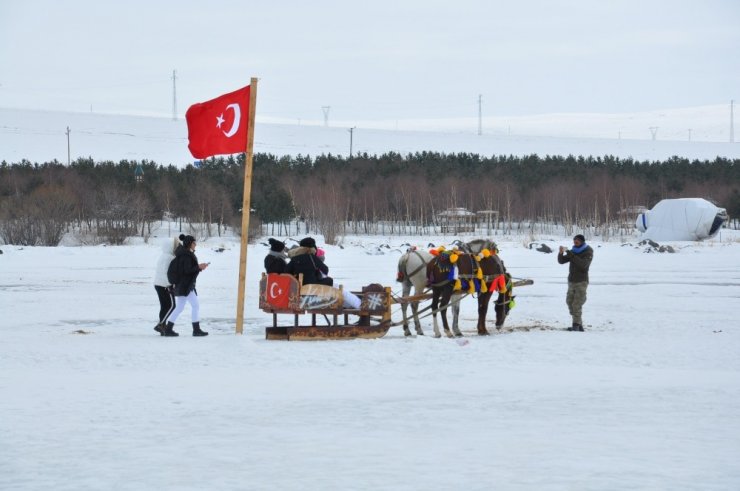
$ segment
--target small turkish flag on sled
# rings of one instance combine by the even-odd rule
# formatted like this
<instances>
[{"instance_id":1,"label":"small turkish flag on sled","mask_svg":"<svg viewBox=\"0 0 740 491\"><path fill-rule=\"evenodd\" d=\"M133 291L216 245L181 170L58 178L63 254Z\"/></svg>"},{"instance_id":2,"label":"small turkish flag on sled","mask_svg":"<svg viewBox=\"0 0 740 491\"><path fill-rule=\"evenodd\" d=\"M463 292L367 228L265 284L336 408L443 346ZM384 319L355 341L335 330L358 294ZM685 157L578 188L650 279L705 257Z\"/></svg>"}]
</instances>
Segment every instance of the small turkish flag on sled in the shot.
<instances>
[{"instance_id":1,"label":"small turkish flag on sled","mask_svg":"<svg viewBox=\"0 0 740 491\"><path fill-rule=\"evenodd\" d=\"M290 287L290 277L285 275L271 273L267 275L266 292L266 299L268 304L273 307L286 309L289 307Z\"/></svg>"},{"instance_id":2,"label":"small turkish flag on sled","mask_svg":"<svg viewBox=\"0 0 740 491\"><path fill-rule=\"evenodd\" d=\"M188 129L189 150L194 157L199 159L206 158L216 155L245 152L247 147L247 136L249 115L250 85L206 102L193 104L186 112L186 118Z\"/></svg>"}]
</instances>

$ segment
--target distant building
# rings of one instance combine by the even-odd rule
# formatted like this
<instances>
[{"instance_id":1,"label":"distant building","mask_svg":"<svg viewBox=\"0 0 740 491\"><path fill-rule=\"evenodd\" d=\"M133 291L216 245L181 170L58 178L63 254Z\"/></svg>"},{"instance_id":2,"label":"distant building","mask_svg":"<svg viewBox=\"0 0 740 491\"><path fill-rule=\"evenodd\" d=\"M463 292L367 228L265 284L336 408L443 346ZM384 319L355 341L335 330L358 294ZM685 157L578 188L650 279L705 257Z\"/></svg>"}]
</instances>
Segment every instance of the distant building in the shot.
<instances>
[{"instance_id":1,"label":"distant building","mask_svg":"<svg viewBox=\"0 0 740 491\"><path fill-rule=\"evenodd\" d=\"M454 234L471 232L475 231L477 220L477 215L464 208L451 208L437 214L437 220L440 225L442 233L449 233Z\"/></svg>"}]
</instances>

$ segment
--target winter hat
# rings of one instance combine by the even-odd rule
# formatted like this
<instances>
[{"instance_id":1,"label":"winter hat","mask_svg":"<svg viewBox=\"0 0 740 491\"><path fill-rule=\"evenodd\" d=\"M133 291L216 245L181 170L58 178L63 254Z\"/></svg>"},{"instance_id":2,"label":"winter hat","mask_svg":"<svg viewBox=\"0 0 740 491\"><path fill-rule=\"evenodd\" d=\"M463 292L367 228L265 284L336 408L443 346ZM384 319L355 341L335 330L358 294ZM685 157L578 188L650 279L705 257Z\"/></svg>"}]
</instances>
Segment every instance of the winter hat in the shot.
<instances>
[{"instance_id":1,"label":"winter hat","mask_svg":"<svg viewBox=\"0 0 740 491\"><path fill-rule=\"evenodd\" d=\"M319 248L317 248L316 256L322 259L325 257L325 252L323 249Z\"/></svg>"},{"instance_id":2,"label":"winter hat","mask_svg":"<svg viewBox=\"0 0 740 491\"><path fill-rule=\"evenodd\" d=\"M574 240L579 240L580 242L585 243L585 236L581 234L579 234L574 236Z\"/></svg>"},{"instance_id":3,"label":"winter hat","mask_svg":"<svg viewBox=\"0 0 740 491\"><path fill-rule=\"evenodd\" d=\"M311 237L306 237L299 242L299 245L302 247L312 248L316 248L316 240Z\"/></svg>"},{"instance_id":4,"label":"winter hat","mask_svg":"<svg viewBox=\"0 0 740 491\"><path fill-rule=\"evenodd\" d=\"M286 245L284 242L277 240L271 237L268 241L270 245L270 249L273 251L277 252L281 252L285 249Z\"/></svg>"},{"instance_id":5,"label":"winter hat","mask_svg":"<svg viewBox=\"0 0 740 491\"><path fill-rule=\"evenodd\" d=\"M197 241L196 240L193 236L189 235L180 234L179 238L182 242L184 247L189 248L192 243Z\"/></svg>"}]
</instances>

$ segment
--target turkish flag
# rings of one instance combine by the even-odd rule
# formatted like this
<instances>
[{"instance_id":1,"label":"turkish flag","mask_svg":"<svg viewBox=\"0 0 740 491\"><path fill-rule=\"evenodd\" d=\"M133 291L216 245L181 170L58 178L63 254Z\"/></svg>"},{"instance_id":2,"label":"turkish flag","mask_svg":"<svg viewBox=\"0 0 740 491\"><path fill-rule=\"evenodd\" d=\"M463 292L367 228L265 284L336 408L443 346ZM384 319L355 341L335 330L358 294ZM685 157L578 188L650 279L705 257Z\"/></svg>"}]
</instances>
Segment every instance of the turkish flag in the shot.
<instances>
[{"instance_id":1,"label":"turkish flag","mask_svg":"<svg viewBox=\"0 0 740 491\"><path fill-rule=\"evenodd\" d=\"M188 129L189 149L194 158L206 158L216 155L246 152L249 114L250 85L238 90L208 101L192 105L186 112L186 118Z\"/></svg>"},{"instance_id":2,"label":"turkish flag","mask_svg":"<svg viewBox=\"0 0 740 491\"><path fill-rule=\"evenodd\" d=\"M267 303L276 308L288 308L290 295L290 288L291 276L272 273L267 275L266 291Z\"/></svg>"}]
</instances>

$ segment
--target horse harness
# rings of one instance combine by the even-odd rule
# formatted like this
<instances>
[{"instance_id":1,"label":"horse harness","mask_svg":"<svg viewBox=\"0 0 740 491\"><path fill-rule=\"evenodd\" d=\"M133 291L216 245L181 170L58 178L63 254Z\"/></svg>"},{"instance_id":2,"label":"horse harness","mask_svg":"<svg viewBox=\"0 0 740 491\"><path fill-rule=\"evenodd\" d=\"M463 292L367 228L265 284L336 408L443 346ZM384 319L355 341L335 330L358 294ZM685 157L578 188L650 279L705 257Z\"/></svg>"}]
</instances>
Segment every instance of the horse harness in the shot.
<instances>
[{"instance_id":1,"label":"horse harness","mask_svg":"<svg viewBox=\"0 0 740 491\"><path fill-rule=\"evenodd\" d=\"M421 264L410 273L406 273L406 277L409 278L413 277L416 274L423 269L425 269L428 263L426 262L424 258L417 250L409 251L415 255L421 260ZM407 257L403 264L403 269L405 273L408 257Z\"/></svg>"}]
</instances>

